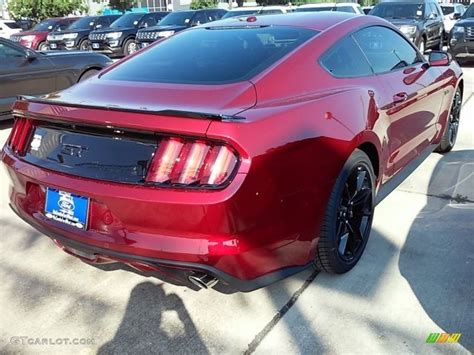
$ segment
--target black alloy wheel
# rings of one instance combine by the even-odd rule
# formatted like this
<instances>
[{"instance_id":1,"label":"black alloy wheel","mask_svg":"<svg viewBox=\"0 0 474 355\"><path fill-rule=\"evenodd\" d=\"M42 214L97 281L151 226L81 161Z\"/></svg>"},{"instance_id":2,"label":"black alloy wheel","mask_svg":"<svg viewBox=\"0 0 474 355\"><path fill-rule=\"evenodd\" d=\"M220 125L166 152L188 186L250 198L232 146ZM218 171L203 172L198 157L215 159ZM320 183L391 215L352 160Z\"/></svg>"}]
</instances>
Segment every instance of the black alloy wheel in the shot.
<instances>
[{"instance_id":1,"label":"black alloy wheel","mask_svg":"<svg viewBox=\"0 0 474 355\"><path fill-rule=\"evenodd\" d=\"M333 273L345 273L357 264L364 250L370 235L375 205L375 174L369 157L363 151L356 149L346 162L337 179L327 205L326 212L321 225L320 236L317 248L316 267L322 270Z\"/></svg>"},{"instance_id":2,"label":"black alloy wheel","mask_svg":"<svg viewBox=\"0 0 474 355\"><path fill-rule=\"evenodd\" d=\"M92 51L92 47L90 41L87 39L86 39L80 42L79 49L82 51Z\"/></svg>"},{"instance_id":3,"label":"black alloy wheel","mask_svg":"<svg viewBox=\"0 0 474 355\"><path fill-rule=\"evenodd\" d=\"M453 96L451 107L444 133L439 145L436 149L437 152L442 153L446 153L452 150L456 142L457 137L459 128L460 119L462 104L462 93L460 88L458 87L455 92Z\"/></svg>"},{"instance_id":4,"label":"black alloy wheel","mask_svg":"<svg viewBox=\"0 0 474 355\"><path fill-rule=\"evenodd\" d=\"M337 228L338 250L340 256L343 260L350 261L359 256L364 246L364 240L368 238L368 233L370 233L370 223L373 213L373 199L372 201L373 188L368 169L365 165L361 164L353 168L344 186L343 193L341 197L337 221Z\"/></svg>"}]
</instances>

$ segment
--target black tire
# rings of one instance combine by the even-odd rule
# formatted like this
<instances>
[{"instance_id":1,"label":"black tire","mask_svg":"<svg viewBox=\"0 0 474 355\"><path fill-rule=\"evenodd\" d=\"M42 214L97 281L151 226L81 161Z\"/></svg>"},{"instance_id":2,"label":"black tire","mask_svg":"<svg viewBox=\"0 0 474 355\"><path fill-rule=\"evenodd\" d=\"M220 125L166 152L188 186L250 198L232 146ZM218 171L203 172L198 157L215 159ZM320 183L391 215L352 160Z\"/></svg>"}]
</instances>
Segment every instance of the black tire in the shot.
<instances>
[{"instance_id":1,"label":"black tire","mask_svg":"<svg viewBox=\"0 0 474 355\"><path fill-rule=\"evenodd\" d=\"M87 38L82 40L81 41L78 46L78 49L82 51L92 51L92 49L90 41Z\"/></svg>"},{"instance_id":2,"label":"black tire","mask_svg":"<svg viewBox=\"0 0 474 355\"><path fill-rule=\"evenodd\" d=\"M129 39L125 41L123 48L123 52L124 56L127 56L133 53L138 50L136 43L134 39Z\"/></svg>"},{"instance_id":3,"label":"black tire","mask_svg":"<svg viewBox=\"0 0 474 355\"><path fill-rule=\"evenodd\" d=\"M446 153L452 150L456 142L459 126L460 117L462 105L462 93L460 88L458 87L455 92L453 96L452 104L450 110L448 118L442 138L438 146L435 151L439 153Z\"/></svg>"},{"instance_id":4,"label":"black tire","mask_svg":"<svg viewBox=\"0 0 474 355\"><path fill-rule=\"evenodd\" d=\"M90 69L86 71L80 76L78 82L81 82L95 75L100 71L96 69Z\"/></svg>"},{"instance_id":5,"label":"black tire","mask_svg":"<svg viewBox=\"0 0 474 355\"><path fill-rule=\"evenodd\" d=\"M355 266L363 253L369 237L372 223L375 203L375 176L370 159L363 151L356 149L346 162L337 179L330 196L325 215L322 222L315 263L317 268L332 273L345 273ZM351 191L355 188L355 192Z\"/></svg>"}]
</instances>

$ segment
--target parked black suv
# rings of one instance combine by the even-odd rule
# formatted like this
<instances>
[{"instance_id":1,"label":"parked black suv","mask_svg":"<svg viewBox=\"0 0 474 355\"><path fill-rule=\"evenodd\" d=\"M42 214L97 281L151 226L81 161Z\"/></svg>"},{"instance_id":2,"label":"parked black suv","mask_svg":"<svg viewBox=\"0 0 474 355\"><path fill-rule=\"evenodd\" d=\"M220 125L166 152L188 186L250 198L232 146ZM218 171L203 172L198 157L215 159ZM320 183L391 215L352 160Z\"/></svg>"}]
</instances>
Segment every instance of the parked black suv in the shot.
<instances>
[{"instance_id":1,"label":"parked black suv","mask_svg":"<svg viewBox=\"0 0 474 355\"><path fill-rule=\"evenodd\" d=\"M109 27L114 21L118 19L121 15L107 15L103 16L85 16L70 25L66 30L58 32L51 32L47 37L48 46L50 50L91 50L91 46L88 37L91 31L98 29Z\"/></svg>"},{"instance_id":2,"label":"parked black suv","mask_svg":"<svg viewBox=\"0 0 474 355\"><path fill-rule=\"evenodd\" d=\"M163 19L158 26L151 27L138 31L136 41L140 49L150 44L159 38L168 37L178 32L190 27L195 26L213 21L218 20L228 12L222 9L204 9L202 10L180 11L172 12Z\"/></svg>"},{"instance_id":3,"label":"parked black suv","mask_svg":"<svg viewBox=\"0 0 474 355\"><path fill-rule=\"evenodd\" d=\"M89 38L93 50L102 52L111 56L125 56L131 54L137 50L135 39L137 32L140 28L146 28L157 25L162 18L169 14L169 12L155 12L153 13L127 13L112 23L109 28L93 31L89 34Z\"/></svg>"},{"instance_id":4,"label":"parked black suv","mask_svg":"<svg viewBox=\"0 0 474 355\"><path fill-rule=\"evenodd\" d=\"M399 28L420 50L423 53L427 48L438 49L442 49L444 28L442 12L438 4L435 0L412 0L402 1L398 0L396 1L382 2L377 5L370 11L369 15L381 17L389 21Z\"/></svg>"},{"instance_id":5,"label":"parked black suv","mask_svg":"<svg viewBox=\"0 0 474 355\"><path fill-rule=\"evenodd\" d=\"M471 4L462 16L460 20L455 23L449 35L449 50L455 59L460 63L466 62L468 59L474 60L474 4Z\"/></svg>"}]
</instances>

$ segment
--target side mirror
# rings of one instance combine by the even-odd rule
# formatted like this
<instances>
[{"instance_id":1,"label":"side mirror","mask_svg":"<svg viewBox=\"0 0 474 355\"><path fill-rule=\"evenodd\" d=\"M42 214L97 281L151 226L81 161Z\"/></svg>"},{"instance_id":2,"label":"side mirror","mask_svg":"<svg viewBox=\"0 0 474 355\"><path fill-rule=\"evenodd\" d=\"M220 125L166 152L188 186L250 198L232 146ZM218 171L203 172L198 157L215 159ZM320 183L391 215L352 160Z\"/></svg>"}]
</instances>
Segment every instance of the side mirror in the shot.
<instances>
[{"instance_id":1,"label":"side mirror","mask_svg":"<svg viewBox=\"0 0 474 355\"><path fill-rule=\"evenodd\" d=\"M25 59L29 62L31 62L35 60L38 56L36 53L30 50L27 50L25 54Z\"/></svg>"},{"instance_id":2,"label":"side mirror","mask_svg":"<svg viewBox=\"0 0 474 355\"><path fill-rule=\"evenodd\" d=\"M437 18L437 14L435 14L434 12L430 14L428 18L430 20L436 19Z\"/></svg>"},{"instance_id":3,"label":"side mirror","mask_svg":"<svg viewBox=\"0 0 474 355\"><path fill-rule=\"evenodd\" d=\"M433 67L440 66L447 66L451 64L452 58L450 54L446 52L440 51L432 51L429 55L429 59L428 59L430 66L435 66Z\"/></svg>"},{"instance_id":4,"label":"side mirror","mask_svg":"<svg viewBox=\"0 0 474 355\"><path fill-rule=\"evenodd\" d=\"M459 20L461 18L461 14L459 13L454 13L452 17L454 21L455 20Z\"/></svg>"}]
</instances>

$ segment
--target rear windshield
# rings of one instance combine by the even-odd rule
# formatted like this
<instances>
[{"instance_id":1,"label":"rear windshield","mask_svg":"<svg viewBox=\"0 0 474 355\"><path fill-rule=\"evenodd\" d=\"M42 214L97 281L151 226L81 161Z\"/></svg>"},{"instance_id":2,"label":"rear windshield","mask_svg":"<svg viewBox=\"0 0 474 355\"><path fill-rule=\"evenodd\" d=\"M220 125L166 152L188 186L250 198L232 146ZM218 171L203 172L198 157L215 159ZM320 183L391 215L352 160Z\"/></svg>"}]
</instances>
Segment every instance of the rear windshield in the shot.
<instances>
[{"instance_id":1,"label":"rear windshield","mask_svg":"<svg viewBox=\"0 0 474 355\"><path fill-rule=\"evenodd\" d=\"M322 7L308 7L298 8L294 11L299 12L315 12L330 11L334 10L334 6L329 6L325 7L321 6Z\"/></svg>"},{"instance_id":2,"label":"rear windshield","mask_svg":"<svg viewBox=\"0 0 474 355\"><path fill-rule=\"evenodd\" d=\"M277 14L282 14L283 12L282 10L278 9L263 9L259 11L258 14L266 15Z\"/></svg>"},{"instance_id":3,"label":"rear windshield","mask_svg":"<svg viewBox=\"0 0 474 355\"><path fill-rule=\"evenodd\" d=\"M257 10L237 10L235 11L230 11L225 14L222 18L222 19L234 17L243 16L248 15L255 14L259 11Z\"/></svg>"},{"instance_id":4,"label":"rear windshield","mask_svg":"<svg viewBox=\"0 0 474 355\"><path fill-rule=\"evenodd\" d=\"M444 15L448 15L452 13L454 13L454 6L441 6L442 11Z\"/></svg>"},{"instance_id":5,"label":"rear windshield","mask_svg":"<svg viewBox=\"0 0 474 355\"><path fill-rule=\"evenodd\" d=\"M191 84L222 84L248 80L318 33L317 31L306 29L280 26L270 27L259 27L235 27L199 28L177 34L125 62L101 77L105 79L147 82Z\"/></svg>"},{"instance_id":6,"label":"rear windshield","mask_svg":"<svg viewBox=\"0 0 474 355\"><path fill-rule=\"evenodd\" d=\"M13 22L4 22L5 25L11 29L19 29L21 28L17 23L12 21Z\"/></svg>"}]
</instances>

